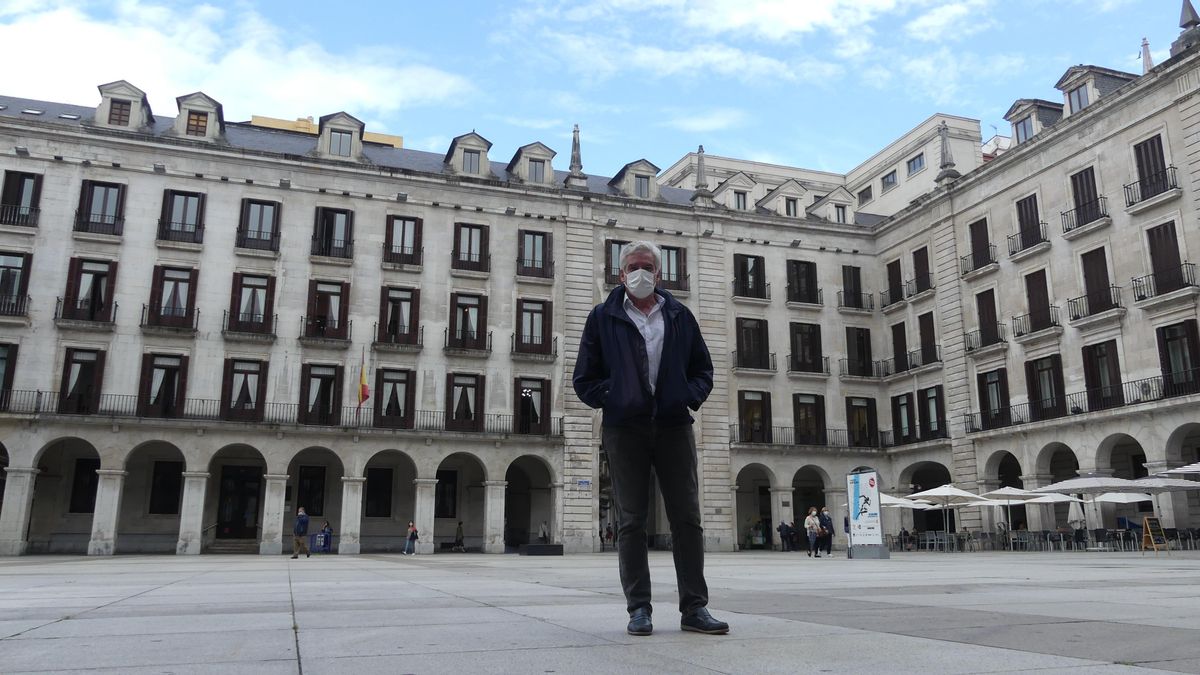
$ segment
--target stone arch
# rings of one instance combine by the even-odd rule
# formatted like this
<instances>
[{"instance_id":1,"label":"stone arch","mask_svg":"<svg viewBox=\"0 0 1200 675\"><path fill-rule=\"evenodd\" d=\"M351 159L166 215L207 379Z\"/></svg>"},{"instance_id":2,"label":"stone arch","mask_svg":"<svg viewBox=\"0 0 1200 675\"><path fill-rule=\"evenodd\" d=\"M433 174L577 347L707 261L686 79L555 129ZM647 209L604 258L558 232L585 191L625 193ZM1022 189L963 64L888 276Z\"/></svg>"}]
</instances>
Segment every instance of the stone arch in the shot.
<instances>
[{"instance_id":1,"label":"stone arch","mask_svg":"<svg viewBox=\"0 0 1200 675\"><path fill-rule=\"evenodd\" d=\"M1146 464L1147 459L1145 447L1129 433L1114 433L1105 437L1097 447L1095 458L1095 465L1097 469L1111 469L1115 477L1130 479L1145 477L1147 473Z\"/></svg>"},{"instance_id":2,"label":"stone arch","mask_svg":"<svg viewBox=\"0 0 1200 675\"><path fill-rule=\"evenodd\" d=\"M555 521L553 488L554 476L552 466L543 458L536 455L523 455L510 463L505 472L505 519L504 540L505 550L514 550L521 545L538 542L542 523L546 523L549 544L554 541L557 525Z\"/></svg>"},{"instance_id":3,"label":"stone arch","mask_svg":"<svg viewBox=\"0 0 1200 675\"><path fill-rule=\"evenodd\" d=\"M906 494L932 489L952 482L952 475L949 469L942 463L930 460L923 460L908 465L900 474L899 487ZM951 508L945 510L913 511L913 527L919 531L954 530L955 514Z\"/></svg>"},{"instance_id":4,"label":"stone arch","mask_svg":"<svg viewBox=\"0 0 1200 675\"><path fill-rule=\"evenodd\" d=\"M408 522L416 520L416 486L414 482L418 476L416 463L410 455L398 449L387 449L374 453L366 462L363 471L365 482L363 488L363 508L360 538L362 552L393 552L402 550Z\"/></svg>"},{"instance_id":5,"label":"stone arch","mask_svg":"<svg viewBox=\"0 0 1200 675\"><path fill-rule=\"evenodd\" d=\"M101 456L96 447L86 440L76 437L61 437L50 441L40 448L35 455L35 466L40 470L35 479L33 499L28 530L28 553L86 553L91 536L99 479L97 472L101 467Z\"/></svg>"},{"instance_id":6,"label":"stone arch","mask_svg":"<svg viewBox=\"0 0 1200 675\"><path fill-rule=\"evenodd\" d=\"M1019 459L1011 452L1007 450L1001 450L992 454L987 463L988 468L985 476L991 489L1008 487L1021 489L1025 488L1022 469ZM1026 505L1022 504L1011 504L1001 509L1007 522L1007 526L1013 529L1019 529L1023 526L1030 527Z\"/></svg>"},{"instance_id":7,"label":"stone arch","mask_svg":"<svg viewBox=\"0 0 1200 675\"><path fill-rule=\"evenodd\" d=\"M254 553L259 551L259 542L263 530L264 500L266 488L267 458L259 448L242 442L223 446L209 458L202 533L202 549L224 552Z\"/></svg>"},{"instance_id":8,"label":"stone arch","mask_svg":"<svg viewBox=\"0 0 1200 675\"><path fill-rule=\"evenodd\" d=\"M472 452L460 451L451 454L442 459L436 470L437 483L434 490L434 516L432 541L425 542L438 550L440 543L454 543L458 523L462 522L464 530L464 543L469 548L482 549L486 538L487 488L488 475L485 462Z\"/></svg>"},{"instance_id":9,"label":"stone arch","mask_svg":"<svg viewBox=\"0 0 1200 675\"><path fill-rule=\"evenodd\" d=\"M140 443L122 458L125 475L120 510L118 515L114 550L118 553L174 553L177 547L184 485L183 472L187 469L185 455L180 448L170 442L154 440Z\"/></svg>"},{"instance_id":10,"label":"stone arch","mask_svg":"<svg viewBox=\"0 0 1200 675\"><path fill-rule=\"evenodd\" d=\"M1189 464L1200 461L1200 423L1190 422L1181 425L1172 431L1165 444L1165 459L1171 466Z\"/></svg>"},{"instance_id":11,"label":"stone arch","mask_svg":"<svg viewBox=\"0 0 1200 675\"><path fill-rule=\"evenodd\" d=\"M1039 451L1035 463L1035 472L1040 475L1050 475L1053 482L1057 482L1078 476L1079 462L1078 457L1074 450L1064 443L1055 441L1047 444Z\"/></svg>"},{"instance_id":12,"label":"stone arch","mask_svg":"<svg viewBox=\"0 0 1200 675\"><path fill-rule=\"evenodd\" d=\"M802 526L802 521L810 507L819 507L827 505L826 490L833 487L830 477L824 469L815 465L805 465L796 471L792 479L792 511L788 520L796 522L797 527Z\"/></svg>"},{"instance_id":13,"label":"stone arch","mask_svg":"<svg viewBox=\"0 0 1200 675\"><path fill-rule=\"evenodd\" d=\"M737 491L735 495L737 520L735 525L738 541L742 548L770 548L771 536L773 529L771 488L777 485L775 473L768 467L760 463L752 462L743 466L736 475L735 480Z\"/></svg>"},{"instance_id":14,"label":"stone arch","mask_svg":"<svg viewBox=\"0 0 1200 675\"><path fill-rule=\"evenodd\" d=\"M1005 449L993 451L989 456L985 463L983 475L985 479L990 481L1003 480L1000 474L1010 475L1013 463L1017 470L1017 480L1020 481L1022 466L1021 460L1012 451ZM1001 486L1007 486L1002 481Z\"/></svg>"},{"instance_id":15,"label":"stone arch","mask_svg":"<svg viewBox=\"0 0 1200 675\"><path fill-rule=\"evenodd\" d=\"M337 545L339 533L343 530L341 519L342 511L344 464L342 458L330 447L314 445L302 449L294 455L289 463L286 474L288 478L281 524L284 542L289 541L295 516L299 508L303 507L310 518L309 533L319 533L327 521L334 532L333 549Z\"/></svg>"}]
</instances>

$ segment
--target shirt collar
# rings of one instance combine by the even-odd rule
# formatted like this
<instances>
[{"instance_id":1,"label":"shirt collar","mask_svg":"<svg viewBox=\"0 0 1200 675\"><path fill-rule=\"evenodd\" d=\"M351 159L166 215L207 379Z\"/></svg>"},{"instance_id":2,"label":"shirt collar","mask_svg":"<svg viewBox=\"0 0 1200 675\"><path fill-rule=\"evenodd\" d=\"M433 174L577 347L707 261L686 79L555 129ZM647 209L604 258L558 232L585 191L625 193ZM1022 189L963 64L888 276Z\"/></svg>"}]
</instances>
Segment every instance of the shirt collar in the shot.
<instances>
[{"instance_id":1,"label":"shirt collar","mask_svg":"<svg viewBox=\"0 0 1200 675\"><path fill-rule=\"evenodd\" d=\"M628 292L624 293L623 307L628 311L635 311L640 313L642 311L633 304ZM666 301L665 297L661 295L655 294L656 304L655 306L647 316L653 315L657 311L661 310Z\"/></svg>"}]
</instances>

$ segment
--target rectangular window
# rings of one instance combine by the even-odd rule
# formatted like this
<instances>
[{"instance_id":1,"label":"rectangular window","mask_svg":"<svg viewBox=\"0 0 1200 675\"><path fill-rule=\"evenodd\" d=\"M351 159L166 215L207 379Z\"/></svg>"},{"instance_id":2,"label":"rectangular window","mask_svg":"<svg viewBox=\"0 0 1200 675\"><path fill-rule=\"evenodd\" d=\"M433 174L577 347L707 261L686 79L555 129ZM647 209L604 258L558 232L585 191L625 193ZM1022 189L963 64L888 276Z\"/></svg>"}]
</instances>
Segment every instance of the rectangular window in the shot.
<instances>
[{"instance_id":1,"label":"rectangular window","mask_svg":"<svg viewBox=\"0 0 1200 675\"><path fill-rule=\"evenodd\" d=\"M458 470L446 469L440 469L436 471L435 503L435 518L457 518L458 489Z\"/></svg>"},{"instance_id":2,"label":"rectangular window","mask_svg":"<svg viewBox=\"0 0 1200 675\"><path fill-rule=\"evenodd\" d=\"M827 439L825 417L825 404L823 396L797 393L793 395L794 437L794 442L799 445L826 445Z\"/></svg>"},{"instance_id":3,"label":"rectangular window","mask_svg":"<svg viewBox=\"0 0 1200 675\"><path fill-rule=\"evenodd\" d=\"M415 386L415 372L410 370L380 369L377 374L375 410L376 420L375 426L385 428L411 428L414 416Z\"/></svg>"},{"instance_id":4,"label":"rectangular window","mask_svg":"<svg viewBox=\"0 0 1200 675\"><path fill-rule=\"evenodd\" d=\"M996 261L992 249L987 219L972 222L968 227L970 236L971 256L971 268L964 271L967 272L980 269Z\"/></svg>"},{"instance_id":5,"label":"rectangular window","mask_svg":"<svg viewBox=\"0 0 1200 675\"><path fill-rule=\"evenodd\" d=\"M366 473L364 507L364 516L370 518L390 518L392 514L393 474L393 469L389 467L368 467Z\"/></svg>"},{"instance_id":6,"label":"rectangular window","mask_svg":"<svg viewBox=\"0 0 1200 675\"><path fill-rule=\"evenodd\" d=\"M871 377L875 375L871 346L870 329L857 327L846 327L847 353L847 375L862 377Z\"/></svg>"},{"instance_id":7,"label":"rectangular window","mask_svg":"<svg viewBox=\"0 0 1200 675\"><path fill-rule=\"evenodd\" d=\"M490 270L490 258L488 248L488 228L484 225L457 223L452 261L452 268L459 269L486 272Z\"/></svg>"},{"instance_id":8,"label":"rectangular window","mask_svg":"<svg viewBox=\"0 0 1200 675\"><path fill-rule=\"evenodd\" d=\"M400 264L417 265L422 264L422 249L421 245L422 227L422 219L396 215L387 216L383 258L384 262Z\"/></svg>"},{"instance_id":9,"label":"rectangular window","mask_svg":"<svg viewBox=\"0 0 1200 675\"><path fill-rule=\"evenodd\" d=\"M111 261L84 260L75 258L69 263L67 287L63 301L62 318L83 321L106 322L112 321L112 299L114 292L117 262Z\"/></svg>"},{"instance_id":10,"label":"rectangular window","mask_svg":"<svg viewBox=\"0 0 1200 675\"><path fill-rule=\"evenodd\" d=\"M1189 320L1156 329L1164 394L1166 396L1176 396L1200 391L1200 374L1197 370L1200 366L1200 337L1198 333L1196 320Z\"/></svg>"},{"instance_id":11,"label":"rectangular window","mask_svg":"<svg viewBox=\"0 0 1200 675\"><path fill-rule=\"evenodd\" d=\"M451 297L451 308L450 325L447 346L462 349L484 349L487 345L487 296L453 293Z\"/></svg>"},{"instance_id":12,"label":"rectangular window","mask_svg":"<svg viewBox=\"0 0 1200 675\"><path fill-rule=\"evenodd\" d=\"M734 254L734 295L739 297L768 298L768 286L766 280L766 276L764 258L760 256L753 256L741 254Z\"/></svg>"},{"instance_id":13,"label":"rectangular window","mask_svg":"<svg viewBox=\"0 0 1200 675\"><path fill-rule=\"evenodd\" d=\"M882 306L887 306L904 299L904 288L901 261L899 260L890 261L886 266L886 272L888 288L887 295L884 299Z\"/></svg>"},{"instance_id":14,"label":"rectangular window","mask_svg":"<svg viewBox=\"0 0 1200 675\"><path fill-rule=\"evenodd\" d=\"M539 183L545 183L545 161L538 159L530 159L528 164L529 176L529 181Z\"/></svg>"},{"instance_id":15,"label":"rectangular window","mask_svg":"<svg viewBox=\"0 0 1200 675\"><path fill-rule=\"evenodd\" d=\"M910 367L908 356L906 328L904 323L902 322L891 326L894 372L906 372Z\"/></svg>"},{"instance_id":16,"label":"rectangular window","mask_svg":"<svg viewBox=\"0 0 1200 675\"><path fill-rule=\"evenodd\" d=\"M74 465L74 471L72 479L72 485L69 502L69 513L94 513L99 476L96 472L100 469L100 460L96 458L76 458Z\"/></svg>"},{"instance_id":17,"label":"rectangular window","mask_svg":"<svg viewBox=\"0 0 1200 675\"><path fill-rule=\"evenodd\" d=\"M9 343L0 343L0 410L8 410L10 401L18 351L18 345Z\"/></svg>"},{"instance_id":18,"label":"rectangular window","mask_svg":"<svg viewBox=\"0 0 1200 675\"><path fill-rule=\"evenodd\" d=\"M1064 232L1075 228L1092 222L1106 215L1106 210L1098 193L1093 166L1070 176L1074 209L1071 213L1064 216Z\"/></svg>"},{"instance_id":19,"label":"rectangular window","mask_svg":"<svg viewBox=\"0 0 1200 675\"><path fill-rule=\"evenodd\" d=\"M222 392L222 404L225 419L248 421L262 421L267 380L267 361L228 359L225 362L225 371Z\"/></svg>"},{"instance_id":20,"label":"rectangular window","mask_svg":"<svg viewBox=\"0 0 1200 675\"><path fill-rule=\"evenodd\" d=\"M143 417L172 418L181 416L185 408L185 401L188 360L187 356L147 354L143 356L141 389L139 399L139 414Z\"/></svg>"},{"instance_id":21,"label":"rectangular window","mask_svg":"<svg viewBox=\"0 0 1200 675\"><path fill-rule=\"evenodd\" d=\"M123 211L124 185L84 180L76 226L76 230L102 234L119 235L123 232Z\"/></svg>"},{"instance_id":22,"label":"rectangular window","mask_svg":"<svg viewBox=\"0 0 1200 675\"><path fill-rule=\"evenodd\" d=\"M983 430L1006 426L1011 423L1006 369L1003 368L978 374L978 381L980 408Z\"/></svg>"},{"instance_id":23,"label":"rectangular window","mask_svg":"<svg viewBox=\"0 0 1200 675\"><path fill-rule=\"evenodd\" d=\"M273 301L274 277L235 273L233 278L230 313L227 329L231 331L270 334L274 329Z\"/></svg>"},{"instance_id":24,"label":"rectangular window","mask_svg":"<svg viewBox=\"0 0 1200 675\"><path fill-rule=\"evenodd\" d=\"M798 217L798 202L797 198L787 197L789 198L785 198L785 215L789 217Z\"/></svg>"},{"instance_id":25,"label":"rectangular window","mask_svg":"<svg viewBox=\"0 0 1200 675\"><path fill-rule=\"evenodd\" d=\"M482 431L484 419L483 406L484 376L480 375L451 373L447 375L446 428L452 431Z\"/></svg>"},{"instance_id":26,"label":"rectangular window","mask_svg":"<svg viewBox=\"0 0 1200 675\"><path fill-rule=\"evenodd\" d=\"M976 295L976 307L980 333L980 342L976 347L983 347L998 343L1001 337L994 291L989 289Z\"/></svg>"},{"instance_id":27,"label":"rectangular window","mask_svg":"<svg viewBox=\"0 0 1200 675\"><path fill-rule=\"evenodd\" d=\"M924 154L921 153L906 161L907 175L911 176L923 170L925 166L925 161Z\"/></svg>"},{"instance_id":28,"label":"rectangular window","mask_svg":"<svg viewBox=\"0 0 1200 675\"><path fill-rule=\"evenodd\" d=\"M752 391L738 391L739 415L739 441L747 443L770 443L773 439L772 431L771 396L770 392Z\"/></svg>"},{"instance_id":29,"label":"rectangular window","mask_svg":"<svg viewBox=\"0 0 1200 675\"><path fill-rule=\"evenodd\" d=\"M862 291L861 278L861 269L856 266L842 265L843 286L841 306L860 309L870 309L873 304Z\"/></svg>"},{"instance_id":30,"label":"rectangular window","mask_svg":"<svg viewBox=\"0 0 1200 675\"><path fill-rule=\"evenodd\" d=\"M612 284L620 283L620 253L623 246L630 242L619 240L606 240L605 247L605 279L607 283Z\"/></svg>"},{"instance_id":31,"label":"rectangular window","mask_svg":"<svg viewBox=\"0 0 1200 675\"><path fill-rule=\"evenodd\" d=\"M642 175L635 175L635 195L640 198L650 198L650 177Z\"/></svg>"},{"instance_id":32,"label":"rectangular window","mask_svg":"<svg viewBox=\"0 0 1200 675\"><path fill-rule=\"evenodd\" d=\"M898 181L897 172L894 170L882 176L881 183L881 193L889 191L898 185Z\"/></svg>"},{"instance_id":33,"label":"rectangular window","mask_svg":"<svg viewBox=\"0 0 1200 675\"><path fill-rule=\"evenodd\" d=\"M808 372L819 373L825 371L821 340L821 328L819 324L798 323L794 322L790 324L790 335L791 349L789 369L796 372Z\"/></svg>"},{"instance_id":34,"label":"rectangular window","mask_svg":"<svg viewBox=\"0 0 1200 675\"><path fill-rule=\"evenodd\" d=\"M550 352L551 342L551 322L552 316L551 303L544 301L527 300L519 299L518 304L518 323L519 329L515 346L517 352L546 354Z\"/></svg>"},{"instance_id":35,"label":"rectangular window","mask_svg":"<svg viewBox=\"0 0 1200 675\"><path fill-rule=\"evenodd\" d=\"M300 393L300 423L310 425L338 425L341 419L342 366L302 364L302 385Z\"/></svg>"},{"instance_id":36,"label":"rectangular window","mask_svg":"<svg viewBox=\"0 0 1200 675\"><path fill-rule=\"evenodd\" d=\"M817 267L815 262L795 260L787 260L788 301L815 304L820 304L819 289L817 283Z\"/></svg>"},{"instance_id":37,"label":"rectangular window","mask_svg":"<svg viewBox=\"0 0 1200 675\"><path fill-rule=\"evenodd\" d=\"M25 316L28 311L27 293L28 287L28 271L32 254L20 253L0 252L0 316Z\"/></svg>"},{"instance_id":38,"label":"rectangular window","mask_svg":"<svg viewBox=\"0 0 1200 675\"><path fill-rule=\"evenodd\" d=\"M911 291L913 295L929 290L933 288L933 279L930 271L928 249L924 246L913 251L912 255L913 269L913 287Z\"/></svg>"},{"instance_id":39,"label":"rectangular window","mask_svg":"<svg viewBox=\"0 0 1200 675\"><path fill-rule=\"evenodd\" d=\"M747 193L743 191L734 191L734 208L738 210L747 210Z\"/></svg>"},{"instance_id":40,"label":"rectangular window","mask_svg":"<svg viewBox=\"0 0 1200 675\"><path fill-rule=\"evenodd\" d=\"M278 247L279 217L280 203L260 200L243 199L242 204L241 220L238 227L236 246L242 248L277 251Z\"/></svg>"},{"instance_id":41,"label":"rectangular window","mask_svg":"<svg viewBox=\"0 0 1200 675\"><path fill-rule=\"evenodd\" d=\"M153 279L146 322L151 325L178 327L184 328L191 327L193 323L198 271L193 269L168 268L157 265L154 269Z\"/></svg>"},{"instance_id":42,"label":"rectangular window","mask_svg":"<svg viewBox=\"0 0 1200 675\"><path fill-rule=\"evenodd\" d=\"M1016 201L1016 208L1020 239L1020 251L1041 243L1045 238L1039 215L1037 195L1035 194Z\"/></svg>"},{"instance_id":43,"label":"rectangular window","mask_svg":"<svg viewBox=\"0 0 1200 675\"><path fill-rule=\"evenodd\" d=\"M1162 193L1175 186L1166 164L1161 135L1157 135L1134 146L1135 161L1139 180L1136 185L1139 199L1129 200L1130 195L1127 194L1127 200L1130 204L1141 201Z\"/></svg>"},{"instance_id":44,"label":"rectangular window","mask_svg":"<svg viewBox=\"0 0 1200 675\"><path fill-rule=\"evenodd\" d=\"M893 435L896 444L907 443L917 440L917 426L915 422L915 412L913 404L913 396L910 392L892 398Z\"/></svg>"},{"instance_id":45,"label":"rectangular window","mask_svg":"<svg viewBox=\"0 0 1200 675\"><path fill-rule=\"evenodd\" d=\"M1149 254L1153 276L1150 284L1138 283L1142 280L1135 280L1133 285L1136 297L1140 300L1147 297L1165 294L1195 283L1195 279L1184 271L1190 269L1182 266L1180 257L1179 246L1174 222L1169 222L1150 228L1146 231Z\"/></svg>"},{"instance_id":46,"label":"rectangular window","mask_svg":"<svg viewBox=\"0 0 1200 675\"><path fill-rule=\"evenodd\" d=\"M878 447L878 441L876 409L875 400L871 398L855 397L847 397L846 402L849 443L852 447Z\"/></svg>"},{"instance_id":47,"label":"rectangular window","mask_svg":"<svg viewBox=\"0 0 1200 675\"><path fill-rule=\"evenodd\" d=\"M352 258L353 220L353 211L323 207L317 207L316 212L314 234L311 253L315 255L344 258Z\"/></svg>"},{"instance_id":48,"label":"rectangular window","mask_svg":"<svg viewBox=\"0 0 1200 675\"><path fill-rule=\"evenodd\" d=\"M1017 144L1025 142L1033 136L1033 126L1032 115L1025 117L1014 123L1014 134Z\"/></svg>"},{"instance_id":49,"label":"rectangular window","mask_svg":"<svg viewBox=\"0 0 1200 675\"><path fill-rule=\"evenodd\" d=\"M297 487L296 508L304 508L307 514L314 517L322 517L325 497L325 484L326 466L300 466Z\"/></svg>"},{"instance_id":50,"label":"rectangular window","mask_svg":"<svg viewBox=\"0 0 1200 675\"><path fill-rule=\"evenodd\" d=\"M105 358L105 352L67 348L65 353L62 380L60 390L59 412L65 414L94 414L99 410L99 406Z\"/></svg>"},{"instance_id":51,"label":"rectangular window","mask_svg":"<svg viewBox=\"0 0 1200 675\"><path fill-rule=\"evenodd\" d=\"M941 385L919 390L917 395L920 417L921 428L920 433L923 440L946 437L946 431L944 405L943 387Z\"/></svg>"},{"instance_id":52,"label":"rectangular window","mask_svg":"<svg viewBox=\"0 0 1200 675\"><path fill-rule=\"evenodd\" d=\"M305 321L306 337L337 339L347 339L348 335L347 315L348 309L349 283L325 282L310 280L309 311Z\"/></svg>"},{"instance_id":53,"label":"rectangular window","mask_svg":"<svg viewBox=\"0 0 1200 675\"><path fill-rule=\"evenodd\" d=\"M416 344L419 324L419 289L383 287L381 299L380 319L377 341L382 343L399 344Z\"/></svg>"},{"instance_id":54,"label":"rectangular window","mask_svg":"<svg viewBox=\"0 0 1200 675\"><path fill-rule=\"evenodd\" d=\"M1110 340L1102 343L1084 346L1082 350L1087 401L1089 411L1101 410L1124 405L1124 396L1116 340ZM1072 405L1079 405L1074 400ZM1078 412L1074 407L1072 413Z\"/></svg>"},{"instance_id":55,"label":"rectangular window","mask_svg":"<svg viewBox=\"0 0 1200 675\"><path fill-rule=\"evenodd\" d=\"M12 171L5 171L3 187L0 193L0 224L36 227L40 210L40 192L42 175Z\"/></svg>"},{"instance_id":56,"label":"rectangular window","mask_svg":"<svg viewBox=\"0 0 1200 675\"><path fill-rule=\"evenodd\" d=\"M154 461L152 472L148 513L152 514L171 515L179 514L182 496L184 462L176 461Z\"/></svg>"},{"instance_id":57,"label":"rectangular window","mask_svg":"<svg viewBox=\"0 0 1200 675\"><path fill-rule=\"evenodd\" d=\"M476 150L463 150L463 172L467 174L476 175L480 173L481 157L480 151Z\"/></svg>"},{"instance_id":58,"label":"rectangular window","mask_svg":"<svg viewBox=\"0 0 1200 675\"><path fill-rule=\"evenodd\" d=\"M1091 315L1111 309L1114 305L1107 265L1105 249L1102 247L1085 253L1080 256L1080 261L1083 275L1086 303L1086 310L1083 315Z\"/></svg>"},{"instance_id":59,"label":"rectangular window","mask_svg":"<svg viewBox=\"0 0 1200 675\"><path fill-rule=\"evenodd\" d=\"M551 233L523 230L518 233L519 238L518 265L518 274L544 278L549 278L553 276L550 251Z\"/></svg>"},{"instance_id":60,"label":"rectangular window","mask_svg":"<svg viewBox=\"0 0 1200 675\"><path fill-rule=\"evenodd\" d=\"M1026 328L1030 333L1049 328L1057 323L1050 304L1046 274L1045 270L1039 270L1025 276L1025 282L1027 301L1029 309L1029 319Z\"/></svg>"},{"instance_id":61,"label":"rectangular window","mask_svg":"<svg viewBox=\"0 0 1200 675\"><path fill-rule=\"evenodd\" d=\"M768 326L766 321L758 319L736 318L737 331L736 338L738 351L736 355L735 366L745 368L766 369L770 368L769 357L769 349Z\"/></svg>"},{"instance_id":62,"label":"rectangular window","mask_svg":"<svg viewBox=\"0 0 1200 675\"><path fill-rule=\"evenodd\" d=\"M342 157L351 157L353 134L347 131L331 130L330 135L330 154Z\"/></svg>"},{"instance_id":63,"label":"rectangular window","mask_svg":"<svg viewBox=\"0 0 1200 675\"><path fill-rule=\"evenodd\" d=\"M514 432L520 434L546 434L549 430L549 380L522 378L516 378L515 383L514 401L516 401L514 413L515 426Z\"/></svg>"},{"instance_id":64,"label":"rectangular window","mask_svg":"<svg viewBox=\"0 0 1200 675\"><path fill-rule=\"evenodd\" d=\"M662 256L661 275L661 287L670 290L688 290L688 279L686 271L686 249L676 247L664 246L660 248Z\"/></svg>"},{"instance_id":65,"label":"rectangular window","mask_svg":"<svg viewBox=\"0 0 1200 675\"><path fill-rule=\"evenodd\" d=\"M204 200L204 195L197 193L168 190L164 193L163 211L159 229L159 238L172 241L196 241L195 234L203 228L202 219Z\"/></svg>"},{"instance_id":66,"label":"rectangular window","mask_svg":"<svg viewBox=\"0 0 1200 675\"><path fill-rule=\"evenodd\" d=\"M936 337L936 333L934 325L934 315L932 311L918 316L918 323L920 346L920 365L926 365L940 361L940 357Z\"/></svg>"},{"instance_id":67,"label":"rectangular window","mask_svg":"<svg viewBox=\"0 0 1200 675\"><path fill-rule=\"evenodd\" d=\"M835 222L842 224L847 223L847 206L838 204L834 206L835 216Z\"/></svg>"},{"instance_id":68,"label":"rectangular window","mask_svg":"<svg viewBox=\"0 0 1200 675\"><path fill-rule=\"evenodd\" d=\"M858 202L858 206L862 206L872 201L873 197L872 187L868 186L859 191L857 196Z\"/></svg>"},{"instance_id":69,"label":"rectangular window","mask_svg":"<svg viewBox=\"0 0 1200 675\"><path fill-rule=\"evenodd\" d=\"M203 137L207 136L208 112L188 111L187 116L185 133L189 136Z\"/></svg>"},{"instance_id":70,"label":"rectangular window","mask_svg":"<svg viewBox=\"0 0 1200 675\"><path fill-rule=\"evenodd\" d=\"M1080 112L1089 105L1089 97L1087 85L1086 83L1076 88L1071 90L1068 94L1069 109L1072 114Z\"/></svg>"},{"instance_id":71,"label":"rectangular window","mask_svg":"<svg viewBox=\"0 0 1200 675\"><path fill-rule=\"evenodd\" d=\"M1030 404L1030 417L1034 420L1055 418L1066 414L1064 383L1061 356L1057 354L1025 362L1026 385Z\"/></svg>"},{"instance_id":72,"label":"rectangular window","mask_svg":"<svg viewBox=\"0 0 1200 675\"><path fill-rule=\"evenodd\" d=\"M129 126L130 122L132 105L131 101L118 99L111 99L108 120L108 124L112 126Z\"/></svg>"}]
</instances>

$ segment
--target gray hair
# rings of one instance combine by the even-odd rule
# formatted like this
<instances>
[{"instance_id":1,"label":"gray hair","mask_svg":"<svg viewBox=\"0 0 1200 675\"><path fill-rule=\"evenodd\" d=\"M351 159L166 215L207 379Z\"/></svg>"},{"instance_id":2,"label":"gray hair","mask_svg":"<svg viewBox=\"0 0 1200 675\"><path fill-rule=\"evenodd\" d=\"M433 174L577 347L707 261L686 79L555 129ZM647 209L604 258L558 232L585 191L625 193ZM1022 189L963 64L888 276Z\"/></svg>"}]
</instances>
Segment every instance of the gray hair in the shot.
<instances>
[{"instance_id":1,"label":"gray hair","mask_svg":"<svg viewBox=\"0 0 1200 675\"><path fill-rule=\"evenodd\" d=\"M662 256L660 248L651 242L642 240L628 243L621 248L619 258L619 268L623 271L629 257L638 252L648 252L653 256L655 265L655 271L661 270Z\"/></svg>"}]
</instances>

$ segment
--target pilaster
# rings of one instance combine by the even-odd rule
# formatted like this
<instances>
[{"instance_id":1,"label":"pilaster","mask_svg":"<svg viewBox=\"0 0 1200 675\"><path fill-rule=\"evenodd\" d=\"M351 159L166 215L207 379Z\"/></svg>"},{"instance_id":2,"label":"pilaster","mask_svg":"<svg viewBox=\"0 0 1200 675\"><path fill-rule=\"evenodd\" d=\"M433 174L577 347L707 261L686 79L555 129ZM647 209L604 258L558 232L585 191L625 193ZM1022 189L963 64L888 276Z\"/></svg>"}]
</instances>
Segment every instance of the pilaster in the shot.
<instances>
[{"instance_id":1,"label":"pilaster","mask_svg":"<svg viewBox=\"0 0 1200 675\"><path fill-rule=\"evenodd\" d=\"M181 503L179 533L176 551L177 555L197 555L201 553L203 545L203 519L207 482L210 476L208 472L186 472L182 473L183 481L183 494Z\"/></svg>"},{"instance_id":2,"label":"pilaster","mask_svg":"<svg viewBox=\"0 0 1200 675\"><path fill-rule=\"evenodd\" d=\"M342 478L343 488L340 530L337 534L338 554L357 555L360 551L361 518L363 489L366 477L354 476L346 476Z\"/></svg>"},{"instance_id":3,"label":"pilaster","mask_svg":"<svg viewBox=\"0 0 1200 675\"><path fill-rule=\"evenodd\" d=\"M265 485L260 546L260 555L280 555L283 551L283 528L286 486L289 475L269 474L264 474Z\"/></svg>"},{"instance_id":4,"label":"pilaster","mask_svg":"<svg viewBox=\"0 0 1200 675\"><path fill-rule=\"evenodd\" d=\"M791 522L793 510L791 502L794 489L790 486L770 486L772 520L768 528L774 550L782 550L782 542L776 529L781 521Z\"/></svg>"},{"instance_id":5,"label":"pilaster","mask_svg":"<svg viewBox=\"0 0 1200 675\"><path fill-rule=\"evenodd\" d=\"M0 507L0 556L15 556L25 554L28 545L26 534L32 507L34 487L39 469L33 468L6 467L5 471L6 477L3 503Z\"/></svg>"},{"instance_id":6,"label":"pilaster","mask_svg":"<svg viewBox=\"0 0 1200 675\"><path fill-rule=\"evenodd\" d=\"M422 554L430 554L434 552L435 508L435 488L438 481L434 478L415 478L413 482L415 486L414 523L418 531L418 540L415 552Z\"/></svg>"},{"instance_id":7,"label":"pilaster","mask_svg":"<svg viewBox=\"0 0 1200 675\"><path fill-rule=\"evenodd\" d=\"M97 469L98 481L91 536L88 547L88 556L109 556L114 553L117 534L116 529L119 516L124 482L127 472L113 469Z\"/></svg>"},{"instance_id":8,"label":"pilaster","mask_svg":"<svg viewBox=\"0 0 1200 675\"><path fill-rule=\"evenodd\" d=\"M504 534L505 492L507 481L484 481L485 491L485 532L483 549L485 553L503 553L505 548Z\"/></svg>"}]
</instances>

